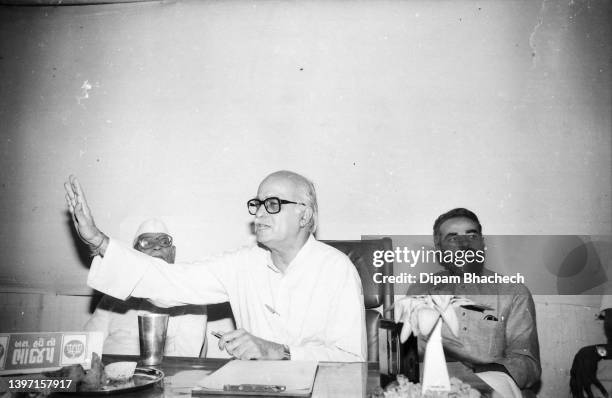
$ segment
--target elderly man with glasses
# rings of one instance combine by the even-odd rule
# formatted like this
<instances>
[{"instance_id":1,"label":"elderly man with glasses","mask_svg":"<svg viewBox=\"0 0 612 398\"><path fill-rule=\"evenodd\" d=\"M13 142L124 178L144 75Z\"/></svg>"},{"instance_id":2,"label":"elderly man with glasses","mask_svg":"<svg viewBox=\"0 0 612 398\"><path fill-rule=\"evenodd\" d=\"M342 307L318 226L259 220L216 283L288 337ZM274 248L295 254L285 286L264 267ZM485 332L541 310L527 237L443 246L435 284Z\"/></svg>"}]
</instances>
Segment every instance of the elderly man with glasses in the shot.
<instances>
[{"instance_id":1,"label":"elderly man with glasses","mask_svg":"<svg viewBox=\"0 0 612 398\"><path fill-rule=\"evenodd\" d=\"M279 171L268 176L261 182L255 198L248 201L247 206L254 219L255 232L258 245L197 263L169 266L164 262L141 254L104 235L95 225L80 185L73 175L65 185L67 202L78 234L95 255L87 283L93 288L122 300L132 297L145 297L160 305L209 304L230 301L238 329L220 336L219 347L239 359L279 359L333 361L364 361L366 356L365 314L360 279L351 261L339 251L316 240L312 235L317 227L318 211L314 185L303 176L289 171Z\"/></svg>"},{"instance_id":2,"label":"elderly man with glasses","mask_svg":"<svg viewBox=\"0 0 612 398\"><path fill-rule=\"evenodd\" d=\"M149 313L163 313L169 315L167 334L165 346L165 356L199 357L206 354L206 337L207 315L206 306L197 306L191 305L174 307L169 309L159 308L147 301L139 298L131 298L125 301L104 295L98 304L94 313L85 325L84 329L88 331L100 331L104 333L104 340L103 353L110 354L139 355L139 345L138 315ZM174 264L176 248L166 226L161 220L155 219L145 220L138 228L133 243L134 249L149 256L160 259L169 264Z\"/></svg>"}]
</instances>

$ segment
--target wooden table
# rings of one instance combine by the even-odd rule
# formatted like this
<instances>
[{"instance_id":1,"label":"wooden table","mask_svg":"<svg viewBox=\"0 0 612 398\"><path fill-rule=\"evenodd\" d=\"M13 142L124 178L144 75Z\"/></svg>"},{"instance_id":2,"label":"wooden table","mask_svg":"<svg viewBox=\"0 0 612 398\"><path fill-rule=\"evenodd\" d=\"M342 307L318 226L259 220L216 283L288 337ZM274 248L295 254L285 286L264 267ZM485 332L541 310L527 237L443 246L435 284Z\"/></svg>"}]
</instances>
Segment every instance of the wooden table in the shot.
<instances>
[{"instance_id":1,"label":"wooden table","mask_svg":"<svg viewBox=\"0 0 612 398\"><path fill-rule=\"evenodd\" d=\"M373 390L380 385L378 363L350 363L320 362L313 388L312 398L353 397L368 397ZM122 398L169 398L173 397L182 398L189 398L191 390L199 380L227 363L228 359L212 359L169 357L165 357L162 363L154 368L162 370L166 376L163 385L140 391L121 395ZM104 364L119 361L134 361L138 358L131 356L103 355Z\"/></svg>"},{"instance_id":2,"label":"wooden table","mask_svg":"<svg viewBox=\"0 0 612 398\"><path fill-rule=\"evenodd\" d=\"M380 384L380 377L378 363L352 363L320 362L313 388L312 398L357 397L368 397ZM199 380L226 364L228 359L212 359L169 357L165 357L162 363L157 368L163 371L166 376L162 385L132 393L120 395L123 398L190 398L191 390ZM458 367L454 367L453 363L449 363L449 374L459 378L485 394L491 391L490 387L474 374L460 371ZM129 360L134 361L138 357L130 356L105 355L102 359L104 363Z\"/></svg>"},{"instance_id":3,"label":"wooden table","mask_svg":"<svg viewBox=\"0 0 612 398\"><path fill-rule=\"evenodd\" d=\"M166 357L161 364L154 367L164 372L165 376L164 380L149 388L133 392L108 396L114 398L190 398L192 390L200 380L221 367L228 362L228 359L210 359L171 357ZM312 398L357 397L369 397L380 385L380 377L378 363L352 363L320 362L313 388ZM489 396L490 387L475 375L461 370L449 363L449 374L459 378L473 387L484 393L484 397ZM105 355L102 360L106 364L119 361L138 361L138 357L134 356ZM70 393L72 394L56 394L60 396L75 398L80 396L92 398L91 394Z\"/></svg>"},{"instance_id":4,"label":"wooden table","mask_svg":"<svg viewBox=\"0 0 612 398\"><path fill-rule=\"evenodd\" d=\"M154 367L164 372L165 378L150 388L118 395L108 395L109 398L190 398L192 390L200 380L221 367L228 362L228 359L210 359L171 357L166 357L161 364ZM313 386L312 398L357 397L369 397L380 385L380 377L378 363L354 363L320 362ZM449 363L449 374L459 378L473 387L484 393L484 397L489 397L490 387L475 375L464 371L459 371ZM137 356L104 355L102 359L105 364L120 361L139 361ZM92 398L91 394L84 393L58 394L58 397L62 396L72 398L81 397ZM226 394L223 398L229 398Z\"/></svg>"}]
</instances>

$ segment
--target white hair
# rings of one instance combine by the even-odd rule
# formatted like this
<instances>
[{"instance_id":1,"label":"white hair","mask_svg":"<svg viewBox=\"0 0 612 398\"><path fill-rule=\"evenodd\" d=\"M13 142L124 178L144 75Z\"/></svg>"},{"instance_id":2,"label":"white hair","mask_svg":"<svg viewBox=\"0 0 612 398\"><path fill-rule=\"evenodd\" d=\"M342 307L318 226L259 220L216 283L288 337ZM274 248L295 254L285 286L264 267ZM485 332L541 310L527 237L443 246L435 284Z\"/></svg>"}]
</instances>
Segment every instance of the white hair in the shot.
<instances>
[{"instance_id":1,"label":"white hair","mask_svg":"<svg viewBox=\"0 0 612 398\"><path fill-rule=\"evenodd\" d=\"M297 173L286 170L281 170L270 174L267 178L272 177L280 177L285 178L293 182L306 205L311 208L313 213L311 218L309 221L309 229L312 234L316 231L318 224L318 205L315 187L312 181Z\"/></svg>"}]
</instances>

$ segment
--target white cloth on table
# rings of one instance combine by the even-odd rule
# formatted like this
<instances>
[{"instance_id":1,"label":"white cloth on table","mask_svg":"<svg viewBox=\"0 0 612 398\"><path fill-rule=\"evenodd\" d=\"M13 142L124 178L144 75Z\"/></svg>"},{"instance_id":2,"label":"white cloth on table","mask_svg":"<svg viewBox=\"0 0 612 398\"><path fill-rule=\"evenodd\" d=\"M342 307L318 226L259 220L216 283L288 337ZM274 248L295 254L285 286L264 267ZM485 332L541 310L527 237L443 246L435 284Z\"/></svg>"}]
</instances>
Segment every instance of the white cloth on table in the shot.
<instances>
[{"instance_id":1,"label":"white cloth on table","mask_svg":"<svg viewBox=\"0 0 612 398\"><path fill-rule=\"evenodd\" d=\"M292 360L344 361L364 361L366 357L365 311L360 278L354 266L347 256L335 249L316 240L311 235L283 274L274 266L268 251L257 246L246 248L198 263L169 265L163 261L140 253L112 239L103 257L95 257L88 276L88 284L93 288L120 299L130 296L148 298L157 305L211 304L229 301L238 327L258 337L290 346Z\"/></svg>"}]
</instances>

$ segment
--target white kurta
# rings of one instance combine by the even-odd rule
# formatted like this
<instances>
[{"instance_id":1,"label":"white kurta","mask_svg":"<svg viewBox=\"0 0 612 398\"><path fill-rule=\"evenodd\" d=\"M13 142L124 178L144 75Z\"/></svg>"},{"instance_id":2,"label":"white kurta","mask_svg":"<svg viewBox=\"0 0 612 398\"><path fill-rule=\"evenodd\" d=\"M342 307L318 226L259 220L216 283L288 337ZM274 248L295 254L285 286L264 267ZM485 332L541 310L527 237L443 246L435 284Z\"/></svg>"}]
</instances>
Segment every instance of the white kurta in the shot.
<instances>
[{"instance_id":1,"label":"white kurta","mask_svg":"<svg viewBox=\"0 0 612 398\"><path fill-rule=\"evenodd\" d=\"M109 296L104 296L98 305L94 313L83 328L88 331L100 331L104 333L104 339L103 354L140 355L140 350L138 324L138 315L154 313L164 313L169 315L167 334L165 344L165 355L169 356L192 357L199 357L206 338L207 315L205 306L184 306L168 309L158 308L143 299L133 298L126 301L121 301Z\"/></svg>"},{"instance_id":2,"label":"white kurta","mask_svg":"<svg viewBox=\"0 0 612 398\"><path fill-rule=\"evenodd\" d=\"M88 285L95 289L122 300L130 296L150 298L156 305L209 304L229 301L238 327L243 328L257 337L289 346L293 360L344 361L365 361L366 354L365 314L361 283L358 273L348 257L336 249L317 241L311 236L283 274L272 263L269 252L257 246L243 249L198 263L169 265L163 261L138 252L112 239L103 258L96 257L89 272Z\"/></svg>"}]
</instances>

